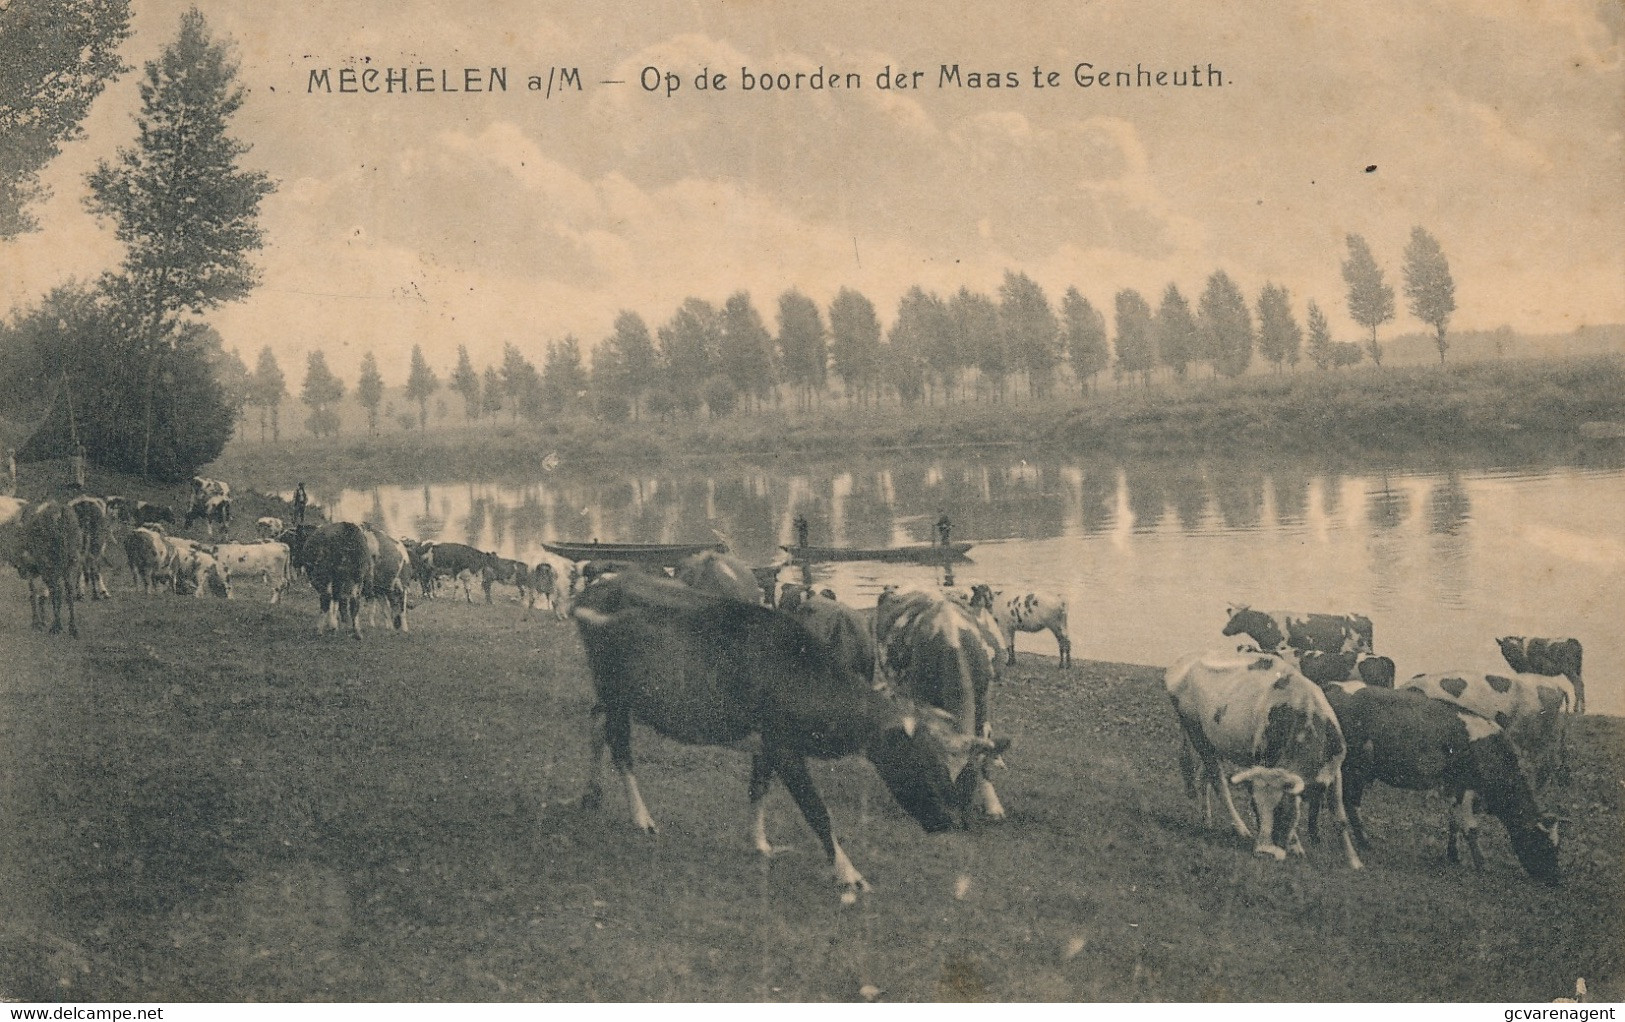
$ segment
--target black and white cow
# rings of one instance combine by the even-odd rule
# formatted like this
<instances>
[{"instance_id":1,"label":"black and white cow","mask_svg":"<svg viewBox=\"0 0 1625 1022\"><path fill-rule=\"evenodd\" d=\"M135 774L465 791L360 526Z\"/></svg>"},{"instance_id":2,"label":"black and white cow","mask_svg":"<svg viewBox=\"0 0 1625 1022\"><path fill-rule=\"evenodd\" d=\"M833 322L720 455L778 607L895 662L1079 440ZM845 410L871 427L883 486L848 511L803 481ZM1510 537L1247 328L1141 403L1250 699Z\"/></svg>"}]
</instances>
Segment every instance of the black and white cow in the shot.
<instances>
[{"instance_id":1,"label":"black and white cow","mask_svg":"<svg viewBox=\"0 0 1625 1022\"><path fill-rule=\"evenodd\" d=\"M1352 832L1362 848L1370 847L1359 811L1365 790L1375 781L1406 790L1440 790L1452 798L1446 858L1458 862L1457 834L1464 834L1476 868L1483 869L1484 858L1478 842L1478 825L1473 813L1475 801L1504 824L1516 856L1530 877L1552 884L1558 883L1559 818L1541 812L1529 777L1512 742L1499 727L1484 718L1411 689L1397 691L1352 682L1327 685L1325 691L1350 749L1343 765L1344 797ZM1317 806L1312 803L1309 826L1313 834Z\"/></svg>"},{"instance_id":2,"label":"black and white cow","mask_svg":"<svg viewBox=\"0 0 1625 1022\"><path fill-rule=\"evenodd\" d=\"M1007 647L1009 664L1015 664L1015 635L1017 631L1035 633L1048 630L1058 642L1059 666L1063 668L1071 666L1071 642L1067 630L1067 603L1053 594L1030 592L1007 595L984 584L972 586L970 604L988 611L1000 628Z\"/></svg>"},{"instance_id":3,"label":"black and white cow","mask_svg":"<svg viewBox=\"0 0 1625 1022\"><path fill-rule=\"evenodd\" d=\"M1302 794L1309 789L1311 801L1327 792L1350 868L1363 868L1352 842L1345 810L1341 769L1348 749L1336 715L1319 687L1300 674L1288 660L1270 654L1224 651L1185 656L1166 672L1165 685L1185 734L1181 752L1181 766L1188 795L1198 795L1198 760L1201 780L1217 793L1238 836L1253 836L1234 806L1229 784L1249 784L1259 826L1254 852L1281 860L1304 851L1296 833ZM1227 780L1222 764L1232 763L1242 768ZM1276 815L1284 801L1286 812Z\"/></svg>"},{"instance_id":4,"label":"black and white cow","mask_svg":"<svg viewBox=\"0 0 1625 1022\"><path fill-rule=\"evenodd\" d=\"M1572 711L1577 714L1585 713L1585 695L1582 673L1583 646L1576 638L1546 638L1507 636L1496 640L1505 661L1517 673L1566 677L1573 687L1575 697Z\"/></svg>"},{"instance_id":5,"label":"black and white cow","mask_svg":"<svg viewBox=\"0 0 1625 1022\"><path fill-rule=\"evenodd\" d=\"M1227 609L1228 620L1222 634L1226 636L1248 635L1260 651L1288 657L1293 660L1301 673L1318 684L1357 679L1376 685L1391 687L1393 683L1393 662L1387 658L1375 656L1372 621L1360 614L1334 614L1255 610L1245 605L1235 605ZM1364 663L1373 657L1377 662L1369 667Z\"/></svg>"},{"instance_id":6,"label":"black and white cow","mask_svg":"<svg viewBox=\"0 0 1625 1022\"><path fill-rule=\"evenodd\" d=\"M1460 707L1497 724L1525 757L1537 789L1542 790L1554 779L1564 784L1568 776L1567 715L1575 695L1564 678L1519 674L1507 675L1471 672L1442 672L1416 675L1402 686Z\"/></svg>"},{"instance_id":7,"label":"black and white cow","mask_svg":"<svg viewBox=\"0 0 1625 1022\"><path fill-rule=\"evenodd\" d=\"M652 834L657 828L643 801L633 770L630 727L634 718L666 736L687 744L730 745L758 737L749 786L757 850L771 856L760 807L775 775L783 781L829 857L846 901L869 886L838 843L806 762L808 758L833 758L863 752L900 805L929 833L961 826L971 789L962 779L979 775L978 759L994 744L958 734L941 715L915 705L893 689L854 677L835 667L826 650L794 619L761 606L721 597L638 572L626 572L594 582L575 600L570 613L579 625L597 698L592 714L592 765L583 805L601 802L600 770L606 745L625 784L635 827Z\"/></svg>"}]
</instances>

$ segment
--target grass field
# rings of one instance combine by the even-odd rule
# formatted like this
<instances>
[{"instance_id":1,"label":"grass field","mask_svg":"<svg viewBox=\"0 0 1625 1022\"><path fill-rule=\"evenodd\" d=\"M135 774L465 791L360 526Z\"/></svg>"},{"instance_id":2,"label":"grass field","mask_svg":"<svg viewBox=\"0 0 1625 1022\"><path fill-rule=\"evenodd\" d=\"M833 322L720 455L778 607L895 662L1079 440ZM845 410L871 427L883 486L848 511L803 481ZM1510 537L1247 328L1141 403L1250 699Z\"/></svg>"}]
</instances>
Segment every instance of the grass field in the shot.
<instances>
[{"instance_id":1,"label":"grass field","mask_svg":"<svg viewBox=\"0 0 1625 1022\"><path fill-rule=\"evenodd\" d=\"M525 623L512 600L488 607L442 599L416 608L409 635L317 636L309 587L274 607L250 584L232 601L139 595L118 577L111 602L82 605L80 641L28 631L18 579L0 579L0 930L0 997L28 1000L463 1000L852 1001L870 984L887 1000L1544 1000L1569 994L1582 975L1597 1000L1619 1000L1625 926L1624 721L1594 715L1577 719L1575 782L1548 795L1549 807L1573 818L1561 889L1531 883L1519 870L1499 824L1486 818L1484 873L1443 862L1444 800L1379 788L1366 798L1366 819L1381 841L1354 874L1329 842L1284 865L1253 857L1248 844L1202 820L1177 779L1177 730L1156 668L1082 661L1062 672L1052 659L1026 655L993 694L994 722L1017 742L997 780L1009 820L930 837L901 814L863 761L835 762L816 773L849 853L876 890L843 908L822 855L782 789L771 795L770 833L797 851L765 862L749 847L742 752L681 747L639 729L635 739L645 797L663 832L653 840L632 830L618 784L597 813L576 806L585 775L589 683L574 629L543 614Z\"/></svg>"}]
</instances>

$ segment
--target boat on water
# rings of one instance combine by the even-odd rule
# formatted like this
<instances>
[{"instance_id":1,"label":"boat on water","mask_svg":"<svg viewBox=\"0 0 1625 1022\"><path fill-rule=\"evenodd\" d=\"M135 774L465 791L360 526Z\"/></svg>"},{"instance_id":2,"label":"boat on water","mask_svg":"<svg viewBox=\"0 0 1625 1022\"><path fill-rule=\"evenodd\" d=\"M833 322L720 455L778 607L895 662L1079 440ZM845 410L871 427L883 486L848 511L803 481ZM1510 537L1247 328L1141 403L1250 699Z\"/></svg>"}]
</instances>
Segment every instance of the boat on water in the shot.
<instances>
[{"instance_id":1,"label":"boat on water","mask_svg":"<svg viewBox=\"0 0 1625 1022\"><path fill-rule=\"evenodd\" d=\"M541 545L549 552L572 561L607 560L638 562L674 567L689 557L705 551L728 553L727 544L719 542L691 544L616 543L582 542L545 542Z\"/></svg>"},{"instance_id":2,"label":"boat on water","mask_svg":"<svg viewBox=\"0 0 1625 1022\"><path fill-rule=\"evenodd\" d=\"M873 561L889 563L909 563L934 564L968 561L967 552L975 544L967 542L958 542L945 545L921 545L886 548L852 548L786 545L779 547L789 554L793 562Z\"/></svg>"}]
</instances>

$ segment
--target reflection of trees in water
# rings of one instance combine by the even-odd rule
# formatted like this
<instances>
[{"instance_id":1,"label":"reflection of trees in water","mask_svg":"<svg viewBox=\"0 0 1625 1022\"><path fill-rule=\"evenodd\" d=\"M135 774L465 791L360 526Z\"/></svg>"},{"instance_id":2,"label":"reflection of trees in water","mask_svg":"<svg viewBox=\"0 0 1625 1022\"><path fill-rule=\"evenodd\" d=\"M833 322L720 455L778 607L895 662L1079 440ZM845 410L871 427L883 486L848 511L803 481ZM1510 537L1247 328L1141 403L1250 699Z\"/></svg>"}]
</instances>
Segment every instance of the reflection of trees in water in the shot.
<instances>
[{"instance_id":1,"label":"reflection of trees in water","mask_svg":"<svg viewBox=\"0 0 1625 1022\"><path fill-rule=\"evenodd\" d=\"M1471 501L1458 473L1450 473L1446 478L1438 482L1431 491L1428 498L1429 531L1434 534L1455 535L1464 529L1471 517Z\"/></svg>"},{"instance_id":2,"label":"reflection of trees in water","mask_svg":"<svg viewBox=\"0 0 1625 1022\"><path fill-rule=\"evenodd\" d=\"M482 547L482 538L486 530L489 511L489 497L472 497L470 503L470 511L464 525L464 542L470 546L478 548Z\"/></svg>"},{"instance_id":3,"label":"reflection of trees in water","mask_svg":"<svg viewBox=\"0 0 1625 1022\"><path fill-rule=\"evenodd\" d=\"M1339 473L1329 472L1320 479L1320 487L1322 514L1326 519L1335 519L1341 509L1341 500L1343 485L1343 478Z\"/></svg>"},{"instance_id":4,"label":"reflection of trees in water","mask_svg":"<svg viewBox=\"0 0 1625 1022\"><path fill-rule=\"evenodd\" d=\"M1409 515L1410 507L1410 496L1405 490L1391 486L1385 473L1378 488L1368 491L1366 513L1369 524L1374 528L1380 530L1391 530L1401 525Z\"/></svg>"},{"instance_id":5,"label":"reflection of trees in water","mask_svg":"<svg viewBox=\"0 0 1625 1022\"><path fill-rule=\"evenodd\" d=\"M1080 487L1080 521L1085 534L1095 534L1110 530L1115 522L1117 475L1116 470L1103 464L1091 463L1083 466Z\"/></svg>"},{"instance_id":6,"label":"reflection of trees in water","mask_svg":"<svg viewBox=\"0 0 1625 1022\"><path fill-rule=\"evenodd\" d=\"M506 514L508 529L518 550L536 550L544 538L548 510L541 501L539 487L530 486L524 488L517 503Z\"/></svg>"},{"instance_id":7,"label":"reflection of trees in water","mask_svg":"<svg viewBox=\"0 0 1625 1022\"><path fill-rule=\"evenodd\" d=\"M372 525L381 532L388 533L388 519L382 501L380 488L374 487L371 491L371 507L364 519L366 523Z\"/></svg>"},{"instance_id":8,"label":"reflection of trees in water","mask_svg":"<svg viewBox=\"0 0 1625 1022\"><path fill-rule=\"evenodd\" d=\"M758 486L752 477L736 477L717 479L714 491L714 500L718 521L714 528L728 537L733 552L748 559L764 560L777 550L778 524L775 519L773 498L766 487Z\"/></svg>"},{"instance_id":9,"label":"reflection of trees in water","mask_svg":"<svg viewBox=\"0 0 1625 1022\"><path fill-rule=\"evenodd\" d=\"M1167 478L1167 496L1174 509L1182 530L1186 532L1196 532L1201 529L1205 516L1208 502L1207 485L1204 473L1196 466L1182 463L1170 469Z\"/></svg>"},{"instance_id":10,"label":"reflection of trees in water","mask_svg":"<svg viewBox=\"0 0 1625 1022\"><path fill-rule=\"evenodd\" d=\"M488 504L488 515L492 549L499 550L504 546L506 540L508 512L506 501L494 500Z\"/></svg>"},{"instance_id":11,"label":"reflection of trees in water","mask_svg":"<svg viewBox=\"0 0 1625 1022\"><path fill-rule=\"evenodd\" d=\"M1262 519L1264 479L1262 472L1234 463L1212 474L1211 481L1217 507L1224 525L1231 529L1252 529L1258 527Z\"/></svg>"},{"instance_id":12,"label":"reflection of trees in water","mask_svg":"<svg viewBox=\"0 0 1625 1022\"><path fill-rule=\"evenodd\" d=\"M889 491L880 472L865 471L853 474L851 491L844 500L844 532L846 545L862 547L878 547L890 545L893 525L892 509L887 500ZM807 514L816 537L819 522L811 514Z\"/></svg>"},{"instance_id":13,"label":"reflection of trees in water","mask_svg":"<svg viewBox=\"0 0 1625 1022\"><path fill-rule=\"evenodd\" d=\"M1149 463L1131 464L1124 465L1124 484L1134 532L1153 532L1160 526L1166 505L1164 490L1164 470L1160 465Z\"/></svg>"},{"instance_id":14,"label":"reflection of trees in water","mask_svg":"<svg viewBox=\"0 0 1625 1022\"><path fill-rule=\"evenodd\" d=\"M423 512L414 518L412 524L415 531L415 538L421 541L429 541L438 539L445 525L445 518L433 512L431 487L425 485L422 490L423 502Z\"/></svg>"},{"instance_id":15,"label":"reflection of trees in water","mask_svg":"<svg viewBox=\"0 0 1625 1022\"><path fill-rule=\"evenodd\" d=\"M1066 510L1066 494L1059 484L1056 466L1031 462L985 465L976 461L955 464L945 472L945 486L926 503L900 505L901 513L922 516L922 542L934 539L933 526L939 509L951 519L953 541L1004 538L1041 539L1059 536L1063 533Z\"/></svg>"},{"instance_id":16,"label":"reflection of trees in water","mask_svg":"<svg viewBox=\"0 0 1625 1022\"><path fill-rule=\"evenodd\" d=\"M1271 468L1270 480L1277 524L1300 524L1304 521L1308 500L1309 479L1307 474L1297 467L1287 464L1284 459Z\"/></svg>"}]
</instances>

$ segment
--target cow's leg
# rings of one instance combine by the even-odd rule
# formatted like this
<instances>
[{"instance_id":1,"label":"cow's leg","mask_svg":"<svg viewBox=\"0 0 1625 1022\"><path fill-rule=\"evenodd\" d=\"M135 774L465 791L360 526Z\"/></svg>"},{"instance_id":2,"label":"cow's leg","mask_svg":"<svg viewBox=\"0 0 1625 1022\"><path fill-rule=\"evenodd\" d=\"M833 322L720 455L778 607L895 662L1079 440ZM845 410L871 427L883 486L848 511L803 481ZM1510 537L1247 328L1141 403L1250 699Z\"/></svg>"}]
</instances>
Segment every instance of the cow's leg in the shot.
<instances>
[{"instance_id":1,"label":"cow's leg","mask_svg":"<svg viewBox=\"0 0 1625 1022\"><path fill-rule=\"evenodd\" d=\"M752 766L748 792L752 815L752 833L754 846L764 857L791 850L787 846L775 848L767 837L765 816L766 812L765 799L770 789L775 772L775 768L766 755L759 751L752 756Z\"/></svg>"},{"instance_id":2,"label":"cow's leg","mask_svg":"<svg viewBox=\"0 0 1625 1022\"><path fill-rule=\"evenodd\" d=\"M1013 626L1006 630L1005 638L1008 652L1007 661L1007 665L1014 665L1016 662L1015 628Z\"/></svg>"},{"instance_id":3,"label":"cow's leg","mask_svg":"<svg viewBox=\"0 0 1625 1022\"><path fill-rule=\"evenodd\" d=\"M406 612L406 593L404 585L391 588L389 596L390 604L394 614L393 627L404 634L410 633Z\"/></svg>"},{"instance_id":4,"label":"cow's leg","mask_svg":"<svg viewBox=\"0 0 1625 1022\"><path fill-rule=\"evenodd\" d=\"M606 747L607 713L605 707L600 703L595 703L591 708L589 718L589 763L587 785L581 797L581 806L586 809L596 809L602 802L602 788L601 779L603 758Z\"/></svg>"},{"instance_id":5,"label":"cow's leg","mask_svg":"<svg viewBox=\"0 0 1625 1022\"><path fill-rule=\"evenodd\" d=\"M1342 789L1342 801L1346 808L1347 821L1355 844L1362 849L1370 849L1371 842L1359 814L1359 810L1363 797L1365 781L1357 775L1351 775L1339 778Z\"/></svg>"},{"instance_id":6,"label":"cow's leg","mask_svg":"<svg viewBox=\"0 0 1625 1022\"><path fill-rule=\"evenodd\" d=\"M1282 802L1280 809L1275 818L1272 834L1277 845L1285 848L1289 854L1302 856L1306 854L1298 833L1298 827L1302 814L1302 795L1287 794Z\"/></svg>"},{"instance_id":7,"label":"cow's leg","mask_svg":"<svg viewBox=\"0 0 1625 1022\"><path fill-rule=\"evenodd\" d=\"M622 776L626 789L634 826L651 835L657 834L658 829L644 802L634 773L631 746L631 713L629 707L620 706L606 710L605 738L608 744L612 760Z\"/></svg>"},{"instance_id":8,"label":"cow's leg","mask_svg":"<svg viewBox=\"0 0 1625 1022\"><path fill-rule=\"evenodd\" d=\"M360 619L361 599L359 585L350 591L344 598L344 606L349 615L353 636L358 640L363 638Z\"/></svg>"},{"instance_id":9,"label":"cow's leg","mask_svg":"<svg viewBox=\"0 0 1625 1022\"><path fill-rule=\"evenodd\" d=\"M1252 802L1258 817L1258 830L1254 847L1256 854L1269 856L1281 862L1288 856L1286 850L1274 842L1274 827L1276 810L1285 793L1279 784L1272 783L1260 784L1256 782L1250 785Z\"/></svg>"},{"instance_id":10,"label":"cow's leg","mask_svg":"<svg viewBox=\"0 0 1625 1022\"><path fill-rule=\"evenodd\" d=\"M870 885L853 865L833 835L827 808L816 789L804 760L799 757L764 750L764 756L770 757L778 774L785 783L808 825L814 830L833 866L837 883L844 888L844 895L871 890Z\"/></svg>"},{"instance_id":11,"label":"cow's leg","mask_svg":"<svg viewBox=\"0 0 1625 1022\"><path fill-rule=\"evenodd\" d=\"M1565 671L1564 675L1570 682L1575 694L1575 699L1572 711L1576 714L1585 714L1585 702L1584 685L1580 671L1576 669L1569 671Z\"/></svg>"},{"instance_id":12,"label":"cow's leg","mask_svg":"<svg viewBox=\"0 0 1625 1022\"><path fill-rule=\"evenodd\" d=\"M1347 863L1352 870L1362 869L1363 865L1351 839L1353 827L1347 810L1341 769L1339 769L1328 787L1320 789L1322 798L1330 798L1333 818L1338 830Z\"/></svg>"},{"instance_id":13,"label":"cow's leg","mask_svg":"<svg viewBox=\"0 0 1625 1022\"><path fill-rule=\"evenodd\" d=\"M1071 667L1071 643L1063 627L1053 625L1050 630L1057 640L1058 646L1058 654L1061 668Z\"/></svg>"},{"instance_id":14,"label":"cow's leg","mask_svg":"<svg viewBox=\"0 0 1625 1022\"><path fill-rule=\"evenodd\" d=\"M71 582L66 583L70 590L67 601L68 618L69 622L68 630L70 637L75 638L79 637L76 621L76 612L71 592Z\"/></svg>"},{"instance_id":15,"label":"cow's leg","mask_svg":"<svg viewBox=\"0 0 1625 1022\"><path fill-rule=\"evenodd\" d=\"M1452 862L1459 862L1459 856L1456 845L1456 837L1458 830L1464 835L1476 870L1483 871L1484 859L1478 840L1478 823L1473 811L1475 792L1468 790L1461 793L1450 818L1450 831L1447 846L1447 859Z\"/></svg>"},{"instance_id":16,"label":"cow's leg","mask_svg":"<svg viewBox=\"0 0 1625 1022\"><path fill-rule=\"evenodd\" d=\"M1243 820L1234 803L1230 784L1222 768L1215 751L1210 753L1204 750L1199 750L1202 754L1203 770L1212 790L1217 794L1221 803L1228 813L1235 833L1242 838L1249 838L1253 836L1252 831ZM1261 834L1268 833L1261 829Z\"/></svg>"}]
</instances>

